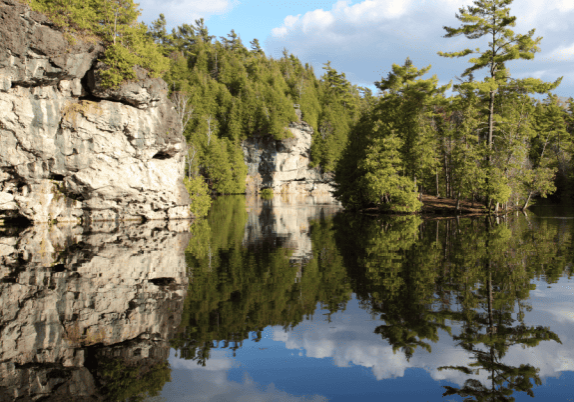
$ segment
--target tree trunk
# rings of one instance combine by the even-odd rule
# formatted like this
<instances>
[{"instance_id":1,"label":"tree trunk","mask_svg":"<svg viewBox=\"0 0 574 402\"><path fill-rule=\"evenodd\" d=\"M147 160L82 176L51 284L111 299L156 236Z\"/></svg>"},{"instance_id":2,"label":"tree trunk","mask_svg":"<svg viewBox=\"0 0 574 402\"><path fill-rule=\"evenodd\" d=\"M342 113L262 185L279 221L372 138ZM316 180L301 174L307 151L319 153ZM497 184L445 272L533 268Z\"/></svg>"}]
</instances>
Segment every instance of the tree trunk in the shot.
<instances>
[{"instance_id":1,"label":"tree trunk","mask_svg":"<svg viewBox=\"0 0 574 402\"><path fill-rule=\"evenodd\" d=\"M526 210L526 208L527 208L532 195L532 191L530 191L526 201L522 209L522 211Z\"/></svg>"},{"instance_id":2,"label":"tree trunk","mask_svg":"<svg viewBox=\"0 0 574 402\"><path fill-rule=\"evenodd\" d=\"M447 197L449 196L450 188L450 184L448 170L447 156L445 153L444 158L444 165L445 185L445 196Z\"/></svg>"},{"instance_id":3,"label":"tree trunk","mask_svg":"<svg viewBox=\"0 0 574 402\"><path fill-rule=\"evenodd\" d=\"M438 169L435 175L436 177L436 196L437 198L440 197L439 184L439 178Z\"/></svg>"},{"instance_id":4,"label":"tree trunk","mask_svg":"<svg viewBox=\"0 0 574 402\"><path fill-rule=\"evenodd\" d=\"M487 145L488 149L487 160L487 169L486 184L488 188L491 171L492 158L491 154L493 145L494 113L494 108L495 92L491 90L490 94L489 103L488 128ZM490 210L491 195L489 190L487 197L487 202Z\"/></svg>"},{"instance_id":5,"label":"tree trunk","mask_svg":"<svg viewBox=\"0 0 574 402\"><path fill-rule=\"evenodd\" d=\"M457 192L456 209L457 213L459 211L460 207L460 192L461 191Z\"/></svg>"}]
</instances>

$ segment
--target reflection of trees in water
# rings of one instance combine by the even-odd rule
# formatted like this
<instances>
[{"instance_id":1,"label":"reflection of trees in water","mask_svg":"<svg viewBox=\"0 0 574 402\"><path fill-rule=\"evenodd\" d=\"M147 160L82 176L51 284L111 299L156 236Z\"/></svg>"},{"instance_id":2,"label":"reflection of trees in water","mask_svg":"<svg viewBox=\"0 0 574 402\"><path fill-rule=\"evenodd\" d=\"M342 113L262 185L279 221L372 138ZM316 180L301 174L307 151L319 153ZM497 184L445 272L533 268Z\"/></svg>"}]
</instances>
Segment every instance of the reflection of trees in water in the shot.
<instances>
[{"instance_id":1,"label":"reflection of trees in water","mask_svg":"<svg viewBox=\"0 0 574 402\"><path fill-rule=\"evenodd\" d=\"M534 347L544 340L561 341L548 327L524 325L524 311L531 308L527 303L532 279L543 275L548 282L555 282L570 266L572 237L560 227L543 222L537 227L523 219L496 222L490 219L468 219L420 222L415 216L381 221L339 220L339 246L345 258L352 284L364 308L379 316L383 322L375 331L390 343L394 349L403 351L408 360L418 346L431 352L430 342L438 342L438 328L451 333L450 325L457 322L463 326L459 335L451 335L458 345L472 354L474 361L470 366L451 366L439 368L456 370L475 377L487 371L489 386L472 377L461 388L447 387L444 396L457 394L469 401L512 401L513 391L523 391L532 394L532 385L540 383L538 369L529 364L523 364L516 368L501 361L512 345Z\"/></svg>"},{"instance_id":2,"label":"reflection of trees in water","mask_svg":"<svg viewBox=\"0 0 574 402\"><path fill-rule=\"evenodd\" d=\"M87 357L85 365L92 374L96 385L103 400L123 402L139 402L151 397L157 396L167 382L171 381L171 369L167 361L169 350L167 343L160 340L153 341L144 339L129 341L122 344L105 347L98 346L87 348L86 353ZM142 349L146 351L142 357Z\"/></svg>"},{"instance_id":3,"label":"reflection of trees in water","mask_svg":"<svg viewBox=\"0 0 574 402\"><path fill-rule=\"evenodd\" d=\"M244 229L247 222L247 215L244 197L222 197L216 201L207 220L191 227L194 235L187 249L187 258L191 279L183 313L181 331L172 343L183 358L198 360L198 364L205 364L213 347L224 347L235 351L252 332L254 340L258 341L265 326L279 325L287 329L292 328L314 312L318 302L332 312L342 308L350 298L351 291L346 279L346 273L330 232L332 223L328 220L320 220L312 224L311 236L317 245L314 249L312 257L307 260L291 259L292 249L269 237L245 245L244 238Z\"/></svg>"},{"instance_id":4,"label":"reflection of trees in water","mask_svg":"<svg viewBox=\"0 0 574 402\"><path fill-rule=\"evenodd\" d=\"M459 394L472 400L512 400L512 392L519 391L532 392L532 385L539 382L538 369L527 363L515 367L502 360L512 345L534 347L544 340L561 341L548 327L526 326L523 313L530 309L528 302L532 278L542 278L551 284L572 268L572 236L563 223L513 217L498 222L488 218L426 221L414 216L379 219L343 214L314 221L311 229L312 257L306 261L289 262L291 251L280 242L267 241L245 244L244 229L247 218L242 198L228 198L214 208L208 220L193 227L195 236L188 248L188 262L192 279L186 302L182 329L173 344L182 356L205 364L213 347L225 347L235 350L251 335L257 340L266 326L277 325L290 329L313 313L318 302L332 313L344 309L351 293L355 292L362 307L382 321L374 331L409 359L418 347L430 352L442 329L451 335L457 344L474 356L473 364L467 367L441 367L472 375L461 389L447 388L445 395ZM489 376L489 385L478 379L485 370ZM450 333L454 323L462 329L456 334Z\"/></svg>"}]
</instances>

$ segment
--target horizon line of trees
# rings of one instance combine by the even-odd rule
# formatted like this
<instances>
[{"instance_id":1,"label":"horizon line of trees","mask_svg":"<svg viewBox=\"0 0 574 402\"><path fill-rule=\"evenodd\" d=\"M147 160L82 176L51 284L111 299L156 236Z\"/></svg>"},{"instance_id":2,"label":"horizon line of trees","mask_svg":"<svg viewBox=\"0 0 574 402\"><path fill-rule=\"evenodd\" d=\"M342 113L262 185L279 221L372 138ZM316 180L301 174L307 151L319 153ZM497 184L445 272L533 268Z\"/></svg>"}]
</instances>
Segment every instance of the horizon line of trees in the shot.
<instances>
[{"instance_id":1,"label":"horizon line of trees","mask_svg":"<svg viewBox=\"0 0 574 402\"><path fill-rule=\"evenodd\" d=\"M419 69L408 58L402 65L394 64L388 75L375 84L380 93L374 95L369 89L352 84L328 62L323 65L324 72L319 78L312 66L285 50L279 60L265 55L257 38L246 47L233 29L225 38L210 35L203 19L176 27L168 34L164 14L148 27L137 21L140 12L133 0L97 0L90 2L47 0L29 0L33 9L47 14L72 42L78 38L97 38L107 46L101 60L108 66L103 75L107 86L114 86L133 77L133 66L137 64L164 78L169 86L171 98L181 118L189 148L186 171L186 185L198 205L197 215L204 215L209 207L208 195L244 193L247 172L240 143L251 136L269 136L279 141L290 136L288 126L300 118L314 128L311 156L312 166L335 173L336 195L347 209L377 208L384 212L411 213L421 209L421 193L480 202L490 209L527 207L535 196L545 197L556 192L563 198L572 197L572 173L574 101L560 98L552 93L562 80L548 83L536 78L513 79L507 66L509 61L533 59L542 38L534 36L534 29L525 34L513 33L517 17L510 15L511 0L476 0L472 5L460 8L456 17L462 23L458 28L445 27L445 37L488 38L488 48L438 54L450 58L473 56L456 85L439 86L437 77L423 78L432 66ZM487 71L483 80L475 80L477 71Z\"/></svg>"}]
</instances>

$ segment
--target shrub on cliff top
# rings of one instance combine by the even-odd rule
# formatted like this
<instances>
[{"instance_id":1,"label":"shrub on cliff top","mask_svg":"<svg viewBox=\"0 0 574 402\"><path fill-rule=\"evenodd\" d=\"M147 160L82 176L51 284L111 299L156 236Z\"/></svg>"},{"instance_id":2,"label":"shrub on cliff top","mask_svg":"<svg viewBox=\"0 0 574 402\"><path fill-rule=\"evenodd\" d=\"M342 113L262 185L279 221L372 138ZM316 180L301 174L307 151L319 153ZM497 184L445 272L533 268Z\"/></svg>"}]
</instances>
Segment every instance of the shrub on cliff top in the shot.
<instances>
[{"instance_id":1,"label":"shrub on cliff top","mask_svg":"<svg viewBox=\"0 0 574 402\"><path fill-rule=\"evenodd\" d=\"M145 24L136 22L140 12L133 0L31 0L29 4L33 10L40 12L49 17L56 26L67 34L70 41L74 41L74 35L79 35L88 40L95 37L102 41L106 49L101 59L107 66L106 70L102 72L102 86L107 87L114 87L126 80L135 79L135 74L132 67L138 65L148 70L151 77L156 77L169 69L169 60L163 56L159 48L147 34L147 29Z\"/></svg>"}]
</instances>

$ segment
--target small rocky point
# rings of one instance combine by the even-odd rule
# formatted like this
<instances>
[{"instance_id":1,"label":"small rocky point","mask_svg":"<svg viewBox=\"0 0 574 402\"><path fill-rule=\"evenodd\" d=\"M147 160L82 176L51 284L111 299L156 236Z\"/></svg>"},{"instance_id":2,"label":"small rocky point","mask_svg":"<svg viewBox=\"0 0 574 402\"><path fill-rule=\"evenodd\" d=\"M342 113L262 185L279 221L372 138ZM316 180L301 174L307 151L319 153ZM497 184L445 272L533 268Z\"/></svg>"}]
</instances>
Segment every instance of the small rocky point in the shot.
<instances>
[{"instance_id":1,"label":"small rocky point","mask_svg":"<svg viewBox=\"0 0 574 402\"><path fill-rule=\"evenodd\" d=\"M150 78L144 69L136 69L137 81L126 83L113 90L102 88L99 73L103 67L97 60L104 50L101 44L78 40L73 44L43 15L30 10L28 6L14 0L0 0L0 220L23 217L32 223L176 219L190 219L189 197L183 183L186 144L182 134L182 125L173 106L167 97L167 84L159 78Z\"/></svg>"}]
</instances>

